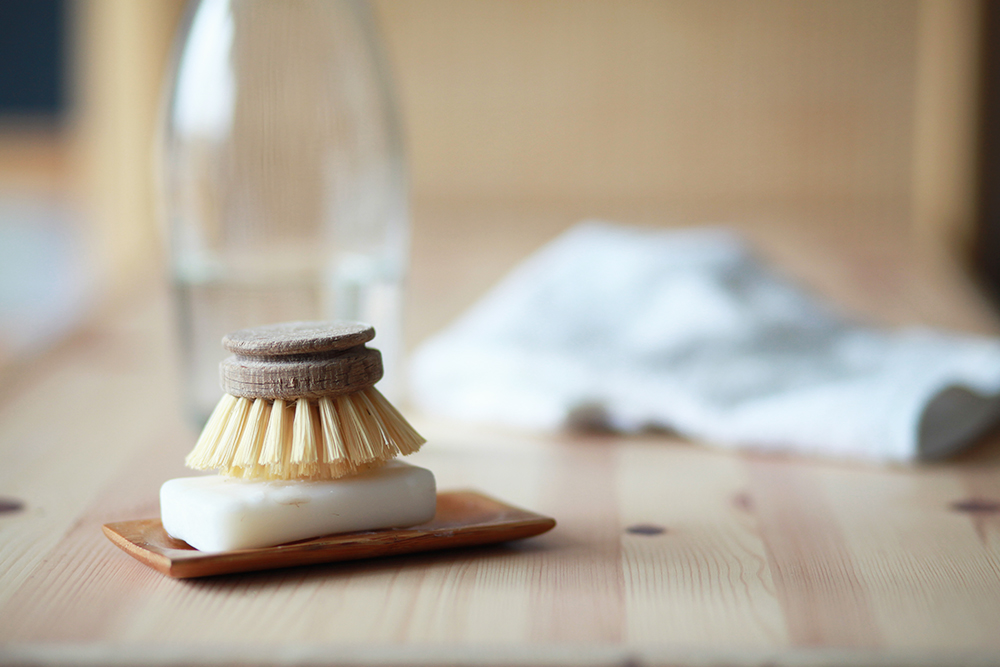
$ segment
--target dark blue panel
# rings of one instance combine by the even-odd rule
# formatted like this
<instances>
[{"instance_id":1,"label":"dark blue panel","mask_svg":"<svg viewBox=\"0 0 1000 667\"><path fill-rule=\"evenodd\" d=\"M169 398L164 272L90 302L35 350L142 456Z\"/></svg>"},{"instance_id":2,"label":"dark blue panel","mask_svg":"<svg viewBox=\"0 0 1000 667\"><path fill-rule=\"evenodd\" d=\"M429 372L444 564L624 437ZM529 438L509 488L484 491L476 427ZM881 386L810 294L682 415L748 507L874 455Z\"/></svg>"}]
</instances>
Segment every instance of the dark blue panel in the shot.
<instances>
[{"instance_id":1,"label":"dark blue panel","mask_svg":"<svg viewBox=\"0 0 1000 667\"><path fill-rule=\"evenodd\" d=\"M29 115L58 116L63 112L66 104L65 65L66 33L66 4L61 0L0 0L0 115Z\"/></svg>"}]
</instances>

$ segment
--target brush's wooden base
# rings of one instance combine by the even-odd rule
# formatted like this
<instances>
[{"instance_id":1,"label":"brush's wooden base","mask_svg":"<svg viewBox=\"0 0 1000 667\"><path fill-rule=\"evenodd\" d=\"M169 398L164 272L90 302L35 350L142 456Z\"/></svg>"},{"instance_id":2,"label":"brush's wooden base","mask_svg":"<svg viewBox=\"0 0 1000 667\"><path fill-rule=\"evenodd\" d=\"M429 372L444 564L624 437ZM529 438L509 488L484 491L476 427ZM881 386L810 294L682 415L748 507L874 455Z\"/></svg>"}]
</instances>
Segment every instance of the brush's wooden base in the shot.
<instances>
[{"instance_id":1,"label":"brush's wooden base","mask_svg":"<svg viewBox=\"0 0 1000 667\"><path fill-rule=\"evenodd\" d=\"M237 397L277 399L315 398L353 393L374 385L382 377L383 369L380 351L363 346L375 336L374 328L364 323L340 321L325 322L287 322L234 331L223 338L223 347L234 354L220 364L220 382L224 392Z\"/></svg>"},{"instance_id":2,"label":"brush's wooden base","mask_svg":"<svg viewBox=\"0 0 1000 667\"><path fill-rule=\"evenodd\" d=\"M472 491L439 493L436 516L431 521L413 528L355 532L311 539L273 547L212 554L197 551L182 541L171 538L164 530L159 519L136 520L103 525L103 531L109 539L133 557L162 573L175 578L188 578L341 561L362 559L452 548L482 545L530 537L546 532L555 526L555 519L514 507Z\"/></svg>"}]
</instances>

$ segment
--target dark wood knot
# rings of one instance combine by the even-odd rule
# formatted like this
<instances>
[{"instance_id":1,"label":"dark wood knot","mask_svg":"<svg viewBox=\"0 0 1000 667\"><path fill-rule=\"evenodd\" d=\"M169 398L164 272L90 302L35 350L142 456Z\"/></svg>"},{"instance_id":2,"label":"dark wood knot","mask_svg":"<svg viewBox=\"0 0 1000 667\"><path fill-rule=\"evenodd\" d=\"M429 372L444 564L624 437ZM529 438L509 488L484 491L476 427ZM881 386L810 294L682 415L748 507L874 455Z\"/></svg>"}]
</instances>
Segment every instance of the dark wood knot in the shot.
<instances>
[{"instance_id":1,"label":"dark wood knot","mask_svg":"<svg viewBox=\"0 0 1000 667\"><path fill-rule=\"evenodd\" d=\"M643 523L641 524L635 524L626 528L626 532L630 534L649 536L658 535L666 533L667 529L661 526L653 524Z\"/></svg>"},{"instance_id":2,"label":"dark wood knot","mask_svg":"<svg viewBox=\"0 0 1000 667\"><path fill-rule=\"evenodd\" d=\"M969 499L955 502L951 504L951 509L958 512L973 514L987 514L1000 513L1000 502L987 499L977 498Z\"/></svg>"},{"instance_id":3,"label":"dark wood knot","mask_svg":"<svg viewBox=\"0 0 1000 667\"><path fill-rule=\"evenodd\" d=\"M11 514L24 510L24 503L18 499L7 497L0 497L0 515L5 514Z\"/></svg>"}]
</instances>

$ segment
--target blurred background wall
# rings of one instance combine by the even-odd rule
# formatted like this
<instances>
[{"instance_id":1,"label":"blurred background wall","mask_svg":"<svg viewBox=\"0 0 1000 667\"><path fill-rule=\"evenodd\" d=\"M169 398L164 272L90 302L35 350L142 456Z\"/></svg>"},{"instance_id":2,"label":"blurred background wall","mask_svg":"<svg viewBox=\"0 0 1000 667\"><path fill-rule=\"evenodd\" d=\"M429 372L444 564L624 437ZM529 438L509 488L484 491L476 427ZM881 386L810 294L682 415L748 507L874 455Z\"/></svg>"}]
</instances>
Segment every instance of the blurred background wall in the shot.
<instances>
[{"instance_id":1,"label":"blurred background wall","mask_svg":"<svg viewBox=\"0 0 1000 667\"><path fill-rule=\"evenodd\" d=\"M376 3L403 108L417 216L415 242L429 221L418 214L442 203L516 202L524 206L566 205L581 215L599 215L649 205L668 223L782 218L852 233L867 225L885 225L912 253L934 263L963 258L975 213L981 6L973 0L677 0L673 1L545 0L466 2L459 0L384 0ZM0 196L58 198L75 212L66 217L85 249L100 294L113 294L154 278L163 262L155 214L153 137L163 72L184 6L180 0L66 0L67 111L55 122L8 114L0 119Z\"/></svg>"}]
</instances>

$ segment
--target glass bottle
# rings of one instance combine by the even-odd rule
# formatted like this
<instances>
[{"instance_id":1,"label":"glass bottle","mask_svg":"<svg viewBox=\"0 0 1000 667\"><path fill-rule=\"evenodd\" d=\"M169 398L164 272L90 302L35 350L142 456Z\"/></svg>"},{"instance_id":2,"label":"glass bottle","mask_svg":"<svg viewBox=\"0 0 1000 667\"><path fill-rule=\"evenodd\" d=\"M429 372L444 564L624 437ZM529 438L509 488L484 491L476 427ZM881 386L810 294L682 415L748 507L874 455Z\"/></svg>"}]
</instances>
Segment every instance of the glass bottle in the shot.
<instances>
[{"instance_id":1,"label":"glass bottle","mask_svg":"<svg viewBox=\"0 0 1000 667\"><path fill-rule=\"evenodd\" d=\"M406 270L409 227L405 168L397 111L372 12L365 2L346 0L200 0L189 13L168 86L162 136L163 213L170 230L171 269L176 295L189 404L196 418L205 419L219 398L218 363L222 358L221 336L238 328L288 320L349 319L373 323L387 374L378 387L392 398L400 365L402 285Z\"/></svg>"}]
</instances>

